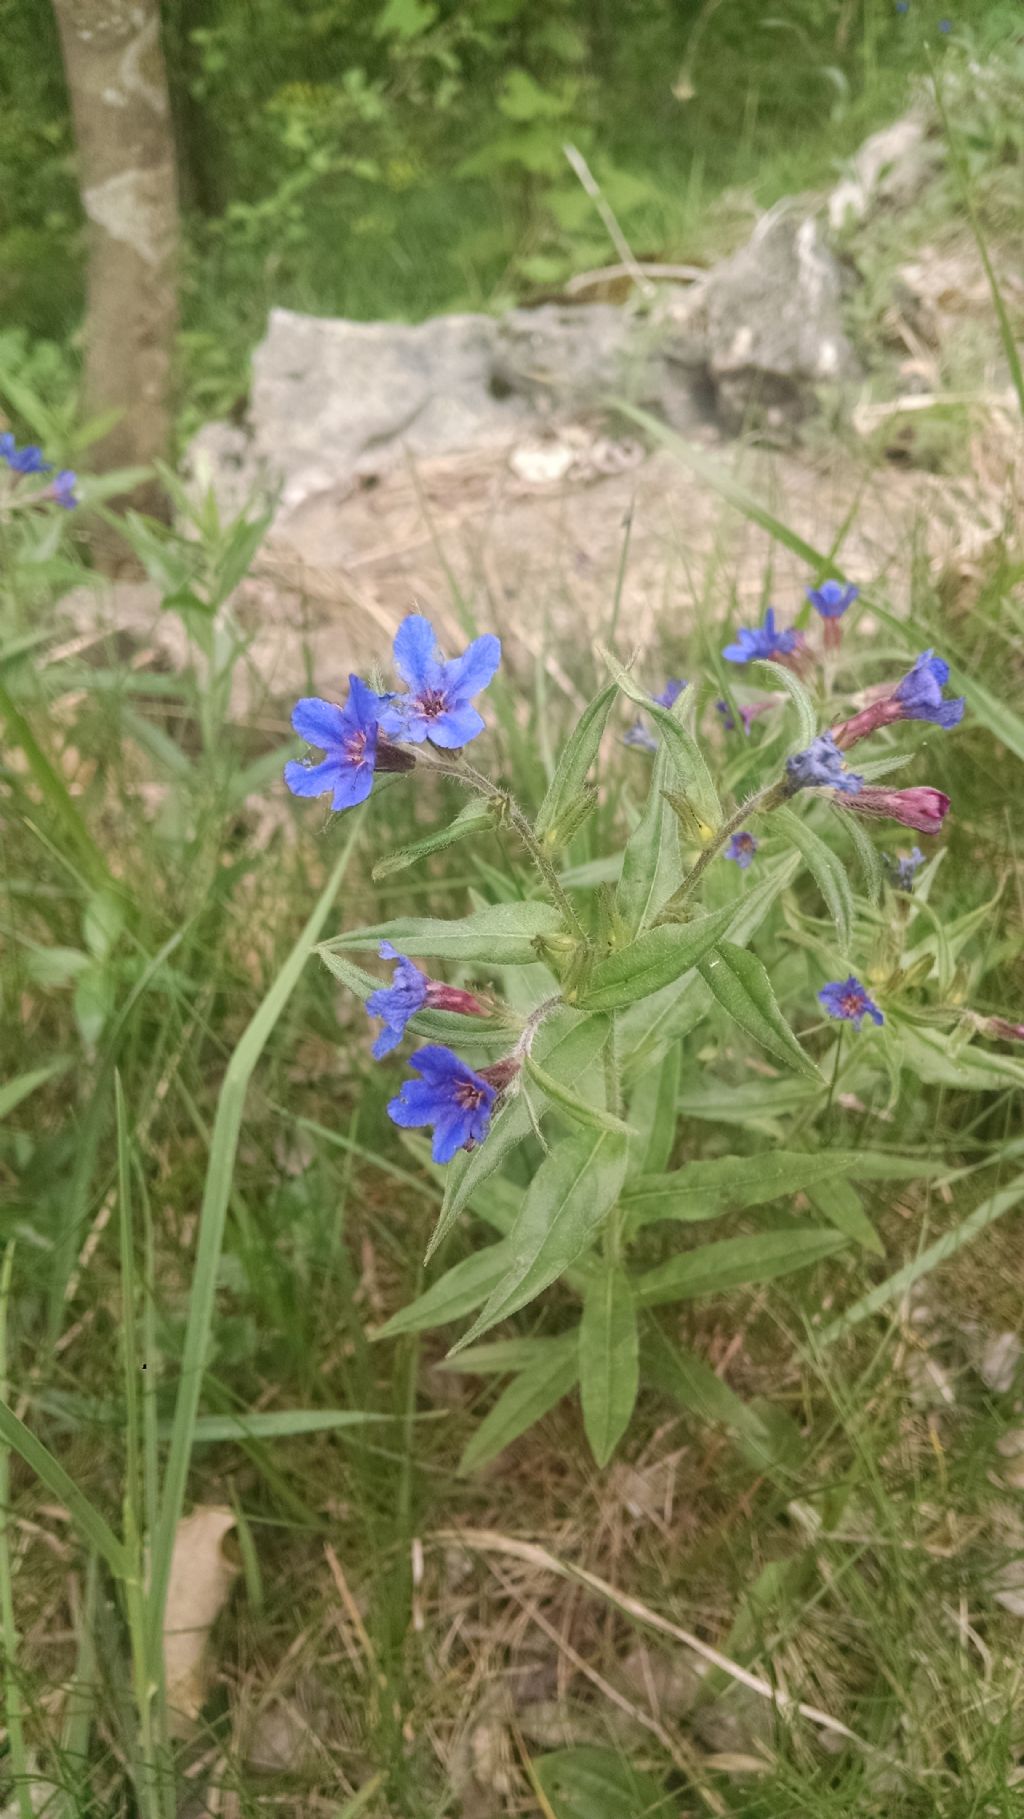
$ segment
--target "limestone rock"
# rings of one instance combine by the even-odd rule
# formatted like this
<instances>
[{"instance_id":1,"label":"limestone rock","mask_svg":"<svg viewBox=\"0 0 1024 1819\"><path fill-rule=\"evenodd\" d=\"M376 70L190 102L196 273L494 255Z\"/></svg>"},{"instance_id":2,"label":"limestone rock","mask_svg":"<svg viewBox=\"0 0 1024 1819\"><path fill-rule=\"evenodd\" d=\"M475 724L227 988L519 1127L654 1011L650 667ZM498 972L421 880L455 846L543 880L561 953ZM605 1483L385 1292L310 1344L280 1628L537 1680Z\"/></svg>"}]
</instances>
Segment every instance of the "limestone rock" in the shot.
<instances>
[{"instance_id":1,"label":"limestone rock","mask_svg":"<svg viewBox=\"0 0 1024 1819\"><path fill-rule=\"evenodd\" d=\"M867 138L853 157L848 171L829 195L827 209L829 226L834 233L865 220L880 206L905 208L913 202L925 186L943 155L941 144L929 136L923 114L912 112Z\"/></svg>"},{"instance_id":2,"label":"limestone rock","mask_svg":"<svg viewBox=\"0 0 1024 1819\"><path fill-rule=\"evenodd\" d=\"M852 378L858 366L842 322L842 270L823 240L816 219L778 210L766 215L744 247L710 273L701 299L708 371L715 391L719 415L728 428L738 429L753 421L777 431L806 413L813 403L817 386Z\"/></svg>"}]
</instances>

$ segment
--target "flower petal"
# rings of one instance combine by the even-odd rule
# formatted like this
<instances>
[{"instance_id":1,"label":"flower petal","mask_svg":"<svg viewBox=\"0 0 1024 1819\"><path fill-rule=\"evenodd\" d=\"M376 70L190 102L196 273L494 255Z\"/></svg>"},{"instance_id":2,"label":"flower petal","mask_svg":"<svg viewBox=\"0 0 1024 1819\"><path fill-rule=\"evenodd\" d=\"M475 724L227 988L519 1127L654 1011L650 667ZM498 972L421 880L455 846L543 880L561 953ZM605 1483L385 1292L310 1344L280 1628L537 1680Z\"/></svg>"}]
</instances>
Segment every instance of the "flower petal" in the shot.
<instances>
[{"instance_id":1,"label":"flower petal","mask_svg":"<svg viewBox=\"0 0 1024 1819\"><path fill-rule=\"evenodd\" d=\"M475 1081L476 1077L464 1062L451 1050L441 1044L428 1044L413 1052L409 1063L426 1078L436 1083L457 1080Z\"/></svg>"},{"instance_id":2,"label":"flower petal","mask_svg":"<svg viewBox=\"0 0 1024 1819\"><path fill-rule=\"evenodd\" d=\"M396 667L409 688L416 692L440 685L443 661L433 628L423 615L411 614L404 619L395 636L393 648Z\"/></svg>"},{"instance_id":3,"label":"flower petal","mask_svg":"<svg viewBox=\"0 0 1024 1819\"><path fill-rule=\"evenodd\" d=\"M316 765L308 766L296 761L289 761L284 768L284 779L290 791L298 797L316 798L338 788L345 774L345 768L337 756L329 756Z\"/></svg>"},{"instance_id":4,"label":"flower petal","mask_svg":"<svg viewBox=\"0 0 1024 1819\"><path fill-rule=\"evenodd\" d=\"M365 731L377 727L383 698L376 694L361 678L354 674L349 675L350 693L345 713L350 726Z\"/></svg>"},{"instance_id":5,"label":"flower petal","mask_svg":"<svg viewBox=\"0 0 1024 1819\"><path fill-rule=\"evenodd\" d=\"M432 743L443 749L457 749L467 744L485 730L485 722L475 708L466 702L454 706L429 722L429 736Z\"/></svg>"},{"instance_id":6,"label":"flower petal","mask_svg":"<svg viewBox=\"0 0 1024 1819\"><path fill-rule=\"evenodd\" d=\"M313 746L326 751L340 744L347 730L345 711L338 705L319 698L303 698L297 702L292 713L292 725L295 732Z\"/></svg>"},{"instance_id":7,"label":"flower petal","mask_svg":"<svg viewBox=\"0 0 1024 1819\"><path fill-rule=\"evenodd\" d=\"M462 656L444 664L444 685L447 691L461 698L471 697L483 690L491 681L499 665L501 657L501 641L492 634L485 634L474 640Z\"/></svg>"},{"instance_id":8,"label":"flower petal","mask_svg":"<svg viewBox=\"0 0 1024 1819\"><path fill-rule=\"evenodd\" d=\"M374 774L372 763L364 762L357 765L339 766L339 775L332 799L332 807L336 812L358 805L368 797L373 786Z\"/></svg>"}]
</instances>

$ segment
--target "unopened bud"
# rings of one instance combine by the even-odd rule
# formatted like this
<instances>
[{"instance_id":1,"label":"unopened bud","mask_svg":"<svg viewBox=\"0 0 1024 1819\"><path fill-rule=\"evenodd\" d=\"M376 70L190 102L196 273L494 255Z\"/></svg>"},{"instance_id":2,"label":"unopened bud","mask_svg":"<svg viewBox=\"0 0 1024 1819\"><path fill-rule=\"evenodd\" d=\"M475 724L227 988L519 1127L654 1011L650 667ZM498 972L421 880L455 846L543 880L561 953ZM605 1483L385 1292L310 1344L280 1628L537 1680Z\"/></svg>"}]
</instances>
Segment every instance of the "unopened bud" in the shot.
<instances>
[{"instance_id":1,"label":"unopened bud","mask_svg":"<svg viewBox=\"0 0 1024 1819\"><path fill-rule=\"evenodd\" d=\"M702 846L709 844L715 837L716 830L696 812L685 795L680 792L666 790L662 792L664 799L672 809L689 839Z\"/></svg>"},{"instance_id":2,"label":"unopened bud","mask_svg":"<svg viewBox=\"0 0 1024 1819\"><path fill-rule=\"evenodd\" d=\"M575 835L593 812L598 800L598 793L595 785L587 784L573 797L566 804L543 836L543 845L551 850L568 846Z\"/></svg>"}]
</instances>

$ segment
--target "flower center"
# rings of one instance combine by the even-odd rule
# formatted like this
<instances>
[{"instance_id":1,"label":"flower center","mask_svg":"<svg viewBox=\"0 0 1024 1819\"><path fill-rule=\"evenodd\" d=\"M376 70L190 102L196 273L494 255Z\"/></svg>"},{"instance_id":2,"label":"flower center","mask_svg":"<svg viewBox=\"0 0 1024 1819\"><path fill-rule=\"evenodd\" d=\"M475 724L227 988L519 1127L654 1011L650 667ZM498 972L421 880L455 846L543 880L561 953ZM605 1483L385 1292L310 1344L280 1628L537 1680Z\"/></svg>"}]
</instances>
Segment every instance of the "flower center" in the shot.
<instances>
[{"instance_id":1,"label":"flower center","mask_svg":"<svg viewBox=\"0 0 1024 1819\"><path fill-rule=\"evenodd\" d=\"M853 1017L863 1013L864 1005L860 995L852 992L844 995L841 1001L842 1013L848 1017Z\"/></svg>"},{"instance_id":2,"label":"flower center","mask_svg":"<svg viewBox=\"0 0 1024 1819\"><path fill-rule=\"evenodd\" d=\"M359 766L366 762L365 755L367 740L367 732L360 730L349 735L344 742L344 747L347 761L354 766Z\"/></svg>"},{"instance_id":3,"label":"flower center","mask_svg":"<svg viewBox=\"0 0 1024 1819\"><path fill-rule=\"evenodd\" d=\"M444 691L437 689L426 689L418 698L421 712L428 719L436 718L446 711L448 703Z\"/></svg>"},{"instance_id":4,"label":"flower center","mask_svg":"<svg viewBox=\"0 0 1024 1819\"><path fill-rule=\"evenodd\" d=\"M454 1097L457 1104L465 1111L475 1111L484 1103L486 1095L480 1088L467 1081L461 1081L456 1084L454 1091Z\"/></svg>"}]
</instances>

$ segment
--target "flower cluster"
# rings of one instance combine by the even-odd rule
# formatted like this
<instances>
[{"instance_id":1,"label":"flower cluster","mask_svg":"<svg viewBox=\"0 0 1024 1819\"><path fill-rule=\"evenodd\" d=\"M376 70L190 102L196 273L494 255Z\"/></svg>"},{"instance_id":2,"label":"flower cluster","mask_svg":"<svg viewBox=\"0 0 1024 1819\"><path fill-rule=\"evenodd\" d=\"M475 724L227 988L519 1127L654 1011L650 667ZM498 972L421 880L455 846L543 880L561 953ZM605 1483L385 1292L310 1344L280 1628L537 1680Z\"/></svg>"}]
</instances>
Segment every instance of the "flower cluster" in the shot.
<instances>
[{"instance_id":1,"label":"flower cluster","mask_svg":"<svg viewBox=\"0 0 1024 1819\"><path fill-rule=\"evenodd\" d=\"M405 692L377 694L358 676L349 676L349 695L344 707L315 697L299 700L291 718L295 732L325 755L319 763L309 765L292 760L285 766L284 779L294 795L313 798L330 794L332 808L338 811L361 804L371 792L375 771L409 770L415 762L412 754L401 750L401 745L429 743L441 750L458 750L484 731L484 721L471 701L489 684L500 662L501 642L490 633L475 639L460 658L445 661L428 619L413 613L402 622L394 641L395 666L406 686Z\"/></svg>"},{"instance_id":2,"label":"flower cluster","mask_svg":"<svg viewBox=\"0 0 1024 1819\"><path fill-rule=\"evenodd\" d=\"M786 763L788 793L811 787L830 787L841 793L858 794L863 788L863 778L846 770L842 755L831 732L825 731L817 736L808 748L789 757Z\"/></svg>"},{"instance_id":3,"label":"flower cluster","mask_svg":"<svg viewBox=\"0 0 1024 1819\"><path fill-rule=\"evenodd\" d=\"M343 706L315 697L300 699L291 715L294 731L325 756L315 764L288 761L283 776L293 794L314 799L329 794L334 811L352 807L369 797L376 771L409 770L416 760L403 746L428 744L440 751L455 752L482 733L485 723L472 701L490 682L500 662L500 640L489 634L475 639L459 659L445 660L428 619L413 613L402 622L394 641L394 660L405 690L378 694L358 675L350 675L348 698ZM432 1152L435 1162L448 1163L459 1149L471 1149L486 1136L495 1101L519 1069L519 1059L510 1058L476 1072L447 1047L431 1043L414 1052L410 1061L420 1078L406 1081L387 1107L391 1119L403 1128L434 1126ZM392 982L373 991L365 1001L368 1014L384 1023L371 1051L380 1060L400 1044L412 1017L428 1008L485 1018L489 1009L474 993L436 981L386 940L380 943L379 956L394 963Z\"/></svg>"},{"instance_id":4,"label":"flower cluster","mask_svg":"<svg viewBox=\"0 0 1024 1819\"><path fill-rule=\"evenodd\" d=\"M12 432L2 432L0 436L0 461L17 477L22 479L53 474L53 466L45 459L37 444L19 447ZM42 492L31 495L30 503L52 502L67 510L73 509L79 504L75 491L78 476L71 470L60 470Z\"/></svg>"}]
</instances>

